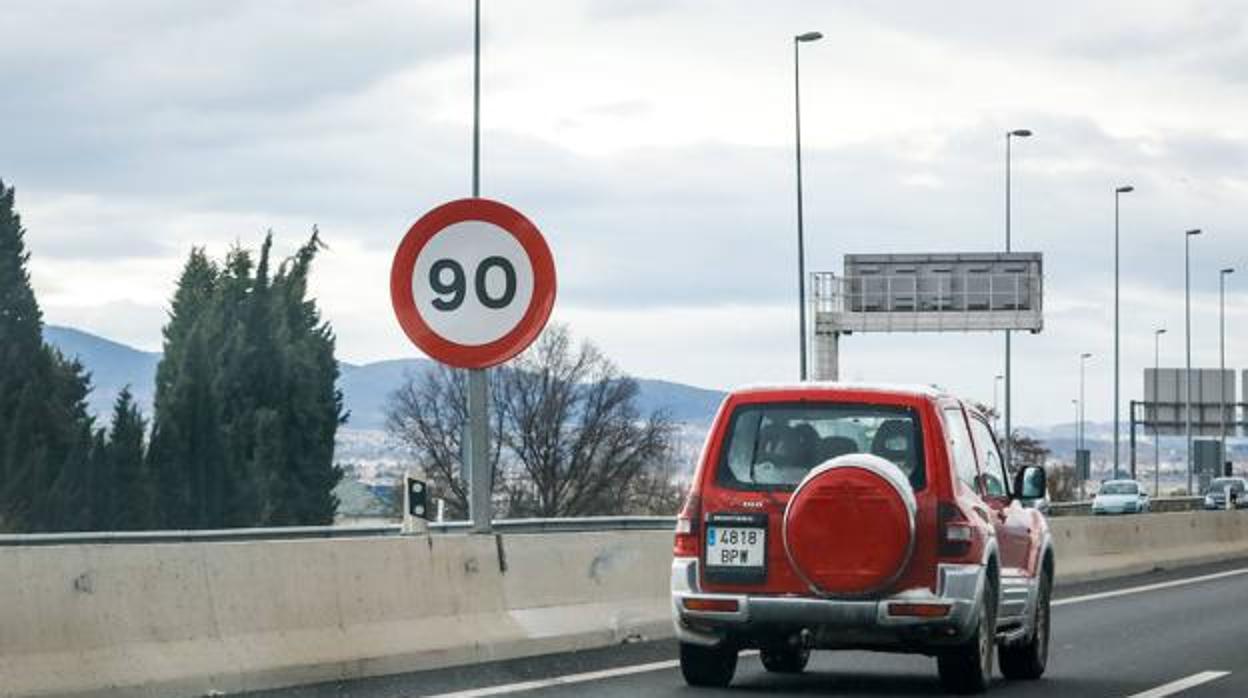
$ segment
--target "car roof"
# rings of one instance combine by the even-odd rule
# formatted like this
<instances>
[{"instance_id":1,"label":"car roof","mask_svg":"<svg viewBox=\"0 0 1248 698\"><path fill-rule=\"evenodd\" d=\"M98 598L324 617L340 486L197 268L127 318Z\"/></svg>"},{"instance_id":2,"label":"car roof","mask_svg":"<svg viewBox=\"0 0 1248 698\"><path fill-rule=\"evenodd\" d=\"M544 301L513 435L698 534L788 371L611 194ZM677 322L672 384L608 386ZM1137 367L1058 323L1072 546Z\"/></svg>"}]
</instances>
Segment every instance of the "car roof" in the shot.
<instances>
[{"instance_id":1,"label":"car roof","mask_svg":"<svg viewBox=\"0 0 1248 698\"><path fill-rule=\"evenodd\" d=\"M734 395L774 392L870 392L898 396L932 398L953 397L948 391L934 385L863 382L818 381L808 381L796 383L760 383L744 385L730 392Z\"/></svg>"},{"instance_id":2,"label":"car roof","mask_svg":"<svg viewBox=\"0 0 1248 698\"><path fill-rule=\"evenodd\" d=\"M1114 479L1102 481L1101 485L1116 484L1134 484L1138 486L1141 484L1136 480L1131 479Z\"/></svg>"}]
</instances>

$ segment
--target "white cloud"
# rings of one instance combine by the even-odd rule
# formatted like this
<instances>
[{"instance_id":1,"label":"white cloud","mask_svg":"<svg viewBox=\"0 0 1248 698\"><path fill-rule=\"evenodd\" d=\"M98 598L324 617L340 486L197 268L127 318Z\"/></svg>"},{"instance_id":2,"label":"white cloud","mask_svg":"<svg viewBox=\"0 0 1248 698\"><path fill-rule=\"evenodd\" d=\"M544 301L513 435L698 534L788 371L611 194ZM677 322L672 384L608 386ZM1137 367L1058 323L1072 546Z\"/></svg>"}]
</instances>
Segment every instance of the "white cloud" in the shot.
<instances>
[{"instance_id":1,"label":"white cloud","mask_svg":"<svg viewBox=\"0 0 1248 698\"><path fill-rule=\"evenodd\" d=\"M559 316L633 372L711 386L794 376L796 366L792 146L792 34L818 28L827 38L802 48L808 262L813 269L834 268L844 252L992 250L1003 242L1003 132L1021 126L1037 132L1015 149L1014 220L1015 248L1042 250L1047 264L1046 331L1017 341L1018 422L1066 421L1079 351L1109 356L1112 187L1128 181L1138 188L1123 203L1124 395L1138 389L1137 370L1151 360L1151 326L1168 324L1167 352L1177 351L1182 320L1182 230L1199 225L1209 233L1194 243L1196 362L1216 361L1216 268L1248 262L1241 226L1248 189L1248 93L1242 89L1248 32L1236 2L1062 2L1002 9L998 3L718 3L576 0L486 3L483 37L483 193L518 205L546 231L560 267ZM187 249L199 243L218 255L235 242L255 247L270 227L287 253L317 224L330 247L318 260L312 288L337 332L341 356L354 362L412 354L389 311L386 282L393 245L411 222L433 204L468 193L472 5L440 2L231 2L183 5L132 0L115 3L30 2L8 9L0 72L8 97L0 115L0 176L15 186L29 234L34 281L50 321L70 323L148 348L159 346L159 324ZM998 336L856 335L843 343L847 377L934 382L987 401L1001 357ZM1106 361L1089 373L1089 416L1109 415ZM1244 294L1232 296L1231 347L1243 347Z\"/></svg>"}]
</instances>

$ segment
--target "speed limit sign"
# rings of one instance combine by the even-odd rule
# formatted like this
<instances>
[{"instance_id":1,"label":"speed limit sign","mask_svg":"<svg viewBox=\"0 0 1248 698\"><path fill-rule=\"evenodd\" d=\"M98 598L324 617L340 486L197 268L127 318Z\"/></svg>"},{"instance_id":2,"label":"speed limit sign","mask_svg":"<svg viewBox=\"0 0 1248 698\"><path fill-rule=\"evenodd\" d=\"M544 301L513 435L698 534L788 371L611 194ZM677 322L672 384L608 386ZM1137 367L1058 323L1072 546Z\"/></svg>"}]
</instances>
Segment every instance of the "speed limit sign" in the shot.
<instances>
[{"instance_id":1,"label":"speed limit sign","mask_svg":"<svg viewBox=\"0 0 1248 698\"><path fill-rule=\"evenodd\" d=\"M550 250L536 226L517 210L494 200L475 198L449 202L431 210L410 227L399 246L392 266L390 284L392 303L399 322L406 335L431 358L459 368L485 368L507 361L528 346L541 332L553 307L556 289L556 274Z\"/></svg>"}]
</instances>

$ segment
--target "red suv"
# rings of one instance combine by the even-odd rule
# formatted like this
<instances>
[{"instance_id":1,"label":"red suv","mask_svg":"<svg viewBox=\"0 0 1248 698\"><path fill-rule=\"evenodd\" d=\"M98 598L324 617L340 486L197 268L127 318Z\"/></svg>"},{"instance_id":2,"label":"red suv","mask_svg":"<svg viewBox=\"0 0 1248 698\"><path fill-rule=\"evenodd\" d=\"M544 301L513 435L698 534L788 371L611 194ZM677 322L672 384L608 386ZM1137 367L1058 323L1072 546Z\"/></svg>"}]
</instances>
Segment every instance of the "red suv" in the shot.
<instances>
[{"instance_id":1,"label":"red suv","mask_svg":"<svg viewBox=\"0 0 1248 698\"><path fill-rule=\"evenodd\" d=\"M975 408L934 388L813 384L743 389L729 395L716 417L689 494L677 522L671 583L682 673L690 685L725 686L733 679L739 650L756 647L768 672L797 673L805 669L811 649L866 649L936 656L940 678L947 691L981 693L991 681L994 650L1006 679L1036 679L1045 671L1049 639L1049 599L1054 570L1052 541L1045 517L1022 501L1043 498L1046 485L1042 468L1024 467L1011 483L988 421Z\"/></svg>"}]
</instances>

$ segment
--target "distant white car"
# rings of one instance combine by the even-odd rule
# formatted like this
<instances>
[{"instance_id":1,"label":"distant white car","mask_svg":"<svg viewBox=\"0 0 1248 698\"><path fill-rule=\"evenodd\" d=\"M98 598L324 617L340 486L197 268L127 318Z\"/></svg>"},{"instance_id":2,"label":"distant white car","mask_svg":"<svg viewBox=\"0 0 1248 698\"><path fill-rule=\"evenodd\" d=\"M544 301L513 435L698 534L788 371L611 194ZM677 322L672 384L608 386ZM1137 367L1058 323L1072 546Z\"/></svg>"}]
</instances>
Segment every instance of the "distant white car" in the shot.
<instances>
[{"instance_id":1,"label":"distant white car","mask_svg":"<svg viewBox=\"0 0 1248 698\"><path fill-rule=\"evenodd\" d=\"M1135 480L1106 480L1094 498L1092 504L1092 511L1094 515L1140 513L1149 512L1149 497Z\"/></svg>"},{"instance_id":2,"label":"distant white car","mask_svg":"<svg viewBox=\"0 0 1248 698\"><path fill-rule=\"evenodd\" d=\"M1213 479L1205 496L1203 505L1206 510L1220 510L1228 508L1226 500L1229 492L1232 503L1232 508L1248 508L1248 496L1244 496L1248 489L1248 480L1240 477L1226 477Z\"/></svg>"}]
</instances>

